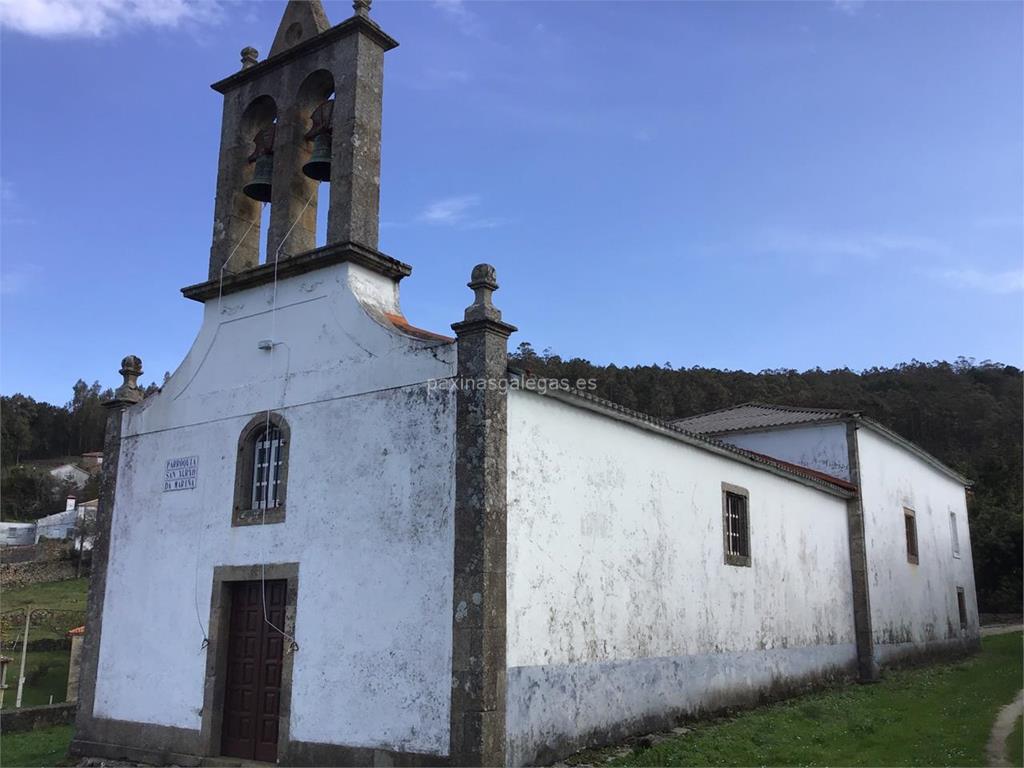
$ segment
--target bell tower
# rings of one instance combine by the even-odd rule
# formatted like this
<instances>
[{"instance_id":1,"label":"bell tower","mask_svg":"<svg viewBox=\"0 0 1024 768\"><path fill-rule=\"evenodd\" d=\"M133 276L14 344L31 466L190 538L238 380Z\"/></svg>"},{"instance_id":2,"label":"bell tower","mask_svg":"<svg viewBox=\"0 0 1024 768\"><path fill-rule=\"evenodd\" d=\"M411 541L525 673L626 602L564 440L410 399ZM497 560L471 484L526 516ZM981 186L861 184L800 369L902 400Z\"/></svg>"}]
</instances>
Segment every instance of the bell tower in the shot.
<instances>
[{"instance_id":1,"label":"bell tower","mask_svg":"<svg viewBox=\"0 0 1024 768\"><path fill-rule=\"evenodd\" d=\"M256 49L247 46L241 53L241 70L211 85L224 99L212 242L208 278L211 283L271 264L326 249L357 251L364 260L393 262L378 251L380 154L383 69L383 54L398 44L369 18L370 0L354 0L352 17L331 27L320 0L289 0L269 53L262 62ZM317 250L317 205L328 203L326 245ZM265 205L270 205L266 252L260 253L262 212ZM205 299L201 286L192 286L184 291L189 298Z\"/></svg>"}]
</instances>

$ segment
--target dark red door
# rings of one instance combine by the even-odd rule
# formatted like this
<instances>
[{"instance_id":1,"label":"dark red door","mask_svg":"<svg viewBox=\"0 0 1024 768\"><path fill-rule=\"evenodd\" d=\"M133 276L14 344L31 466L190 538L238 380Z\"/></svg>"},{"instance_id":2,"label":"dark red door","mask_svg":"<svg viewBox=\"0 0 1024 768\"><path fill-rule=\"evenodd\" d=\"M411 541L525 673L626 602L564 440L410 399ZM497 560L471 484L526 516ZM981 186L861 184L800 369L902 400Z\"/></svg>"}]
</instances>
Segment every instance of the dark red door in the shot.
<instances>
[{"instance_id":1,"label":"dark red door","mask_svg":"<svg viewBox=\"0 0 1024 768\"><path fill-rule=\"evenodd\" d=\"M284 626L287 581L283 580L270 581L232 582L224 711L222 730L222 755L276 763L278 734L283 643L282 635L264 620L264 594L267 618L276 628Z\"/></svg>"}]
</instances>

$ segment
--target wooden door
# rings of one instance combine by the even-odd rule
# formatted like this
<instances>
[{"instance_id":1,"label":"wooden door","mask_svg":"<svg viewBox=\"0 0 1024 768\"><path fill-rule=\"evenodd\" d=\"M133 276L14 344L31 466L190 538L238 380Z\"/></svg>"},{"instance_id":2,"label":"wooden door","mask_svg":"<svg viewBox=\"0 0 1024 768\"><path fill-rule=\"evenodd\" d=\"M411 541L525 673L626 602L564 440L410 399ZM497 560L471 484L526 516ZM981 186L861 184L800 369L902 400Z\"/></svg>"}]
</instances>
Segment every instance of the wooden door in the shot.
<instances>
[{"instance_id":1,"label":"wooden door","mask_svg":"<svg viewBox=\"0 0 1024 768\"><path fill-rule=\"evenodd\" d=\"M283 647L283 636L264 620L264 602L266 607L266 616L273 625L280 628L284 627L287 584L285 580L233 582L231 588L230 614L222 734L222 755L276 763L277 751Z\"/></svg>"}]
</instances>

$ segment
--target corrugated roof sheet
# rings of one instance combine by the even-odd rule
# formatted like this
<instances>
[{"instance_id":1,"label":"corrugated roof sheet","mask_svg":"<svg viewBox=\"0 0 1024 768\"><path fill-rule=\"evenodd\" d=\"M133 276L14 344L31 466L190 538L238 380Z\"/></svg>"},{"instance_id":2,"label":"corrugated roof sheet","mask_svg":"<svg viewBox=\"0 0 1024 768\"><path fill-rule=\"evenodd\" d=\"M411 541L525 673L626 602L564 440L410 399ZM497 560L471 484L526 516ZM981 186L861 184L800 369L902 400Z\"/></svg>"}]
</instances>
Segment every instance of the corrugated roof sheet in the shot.
<instances>
[{"instance_id":1,"label":"corrugated roof sheet","mask_svg":"<svg viewBox=\"0 0 1024 768\"><path fill-rule=\"evenodd\" d=\"M809 423L834 421L856 416L856 412L833 409L806 408L756 403L747 403L741 405L673 421L674 425L693 432L710 435L721 434L734 431Z\"/></svg>"}]
</instances>

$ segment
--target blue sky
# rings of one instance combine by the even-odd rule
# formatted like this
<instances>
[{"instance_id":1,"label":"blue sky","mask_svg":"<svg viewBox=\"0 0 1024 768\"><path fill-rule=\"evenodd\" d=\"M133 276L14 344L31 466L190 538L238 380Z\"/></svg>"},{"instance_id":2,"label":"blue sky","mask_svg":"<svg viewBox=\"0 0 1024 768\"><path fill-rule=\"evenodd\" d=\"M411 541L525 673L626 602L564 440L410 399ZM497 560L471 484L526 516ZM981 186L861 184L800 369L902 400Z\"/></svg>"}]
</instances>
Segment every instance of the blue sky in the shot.
<instances>
[{"instance_id":1,"label":"blue sky","mask_svg":"<svg viewBox=\"0 0 1024 768\"><path fill-rule=\"evenodd\" d=\"M386 56L381 249L415 267L403 286L403 309L412 323L444 333L471 299L465 284L473 263L494 263L502 286L494 300L520 331L511 339L601 363L665 363L746 369L869 366L968 356L1022 365L1023 228L1022 3L874 3L378 2L371 15L402 44ZM222 98L207 85L238 69L238 50L252 44L266 55L285 3L142 0L3 0L1 130L0 390L63 403L76 377L116 384L119 359L130 352L143 357L148 382L177 367L199 329L201 307L181 297L178 289L206 278ZM333 24L351 14L348 2L327 2Z\"/></svg>"}]
</instances>

